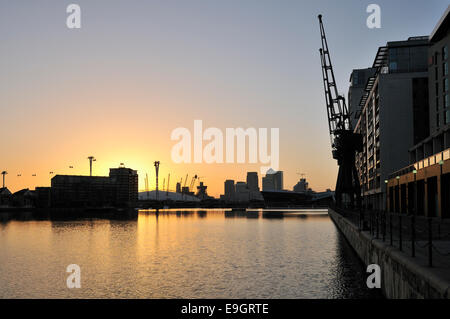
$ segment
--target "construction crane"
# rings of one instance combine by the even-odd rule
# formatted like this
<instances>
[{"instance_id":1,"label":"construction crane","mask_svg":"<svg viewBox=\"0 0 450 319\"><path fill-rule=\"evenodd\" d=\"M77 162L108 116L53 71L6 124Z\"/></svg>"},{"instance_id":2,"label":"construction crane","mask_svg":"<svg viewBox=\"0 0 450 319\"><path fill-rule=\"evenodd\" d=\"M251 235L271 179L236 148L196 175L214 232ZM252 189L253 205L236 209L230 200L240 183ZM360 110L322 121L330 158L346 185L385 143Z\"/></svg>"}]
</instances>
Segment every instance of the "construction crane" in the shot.
<instances>
[{"instance_id":1,"label":"construction crane","mask_svg":"<svg viewBox=\"0 0 450 319\"><path fill-rule=\"evenodd\" d=\"M158 190L158 181L159 171L160 161L155 161L154 164L156 172L156 199L157 201L159 197Z\"/></svg>"},{"instance_id":2,"label":"construction crane","mask_svg":"<svg viewBox=\"0 0 450 319\"><path fill-rule=\"evenodd\" d=\"M93 157L95 156L89 156L88 158L90 165L90 176L92 176L92 163L97 160Z\"/></svg>"},{"instance_id":3,"label":"construction crane","mask_svg":"<svg viewBox=\"0 0 450 319\"><path fill-rule=\"evenodd\" d=\"M189 185L189 190L190 192L193 191L193 188L195 184L195 182L198 177L196 174L191 180L190 187Z\"/></svg>"},{"instance_id":4,"label":"construction crane","mask_svg":"<svg viewBox=\"0 0 450 319\"><path fill-rule=\"evenodd\" d=\"M1 173L3 176L3 188L5 188L5 175L9 174L6 172L8 171L2 171Z\"/></svg>"},{"instance_id":5,"label":"construction crane","mask_svg":"<svg viewBox=\"0 0 450 319\"><path fill-rule=\"evenodd\" d=\"M318 15L322 46L319 50L320 54L325 95L329 129L333 158L337 160L339 168L336 185L335 194L336 203L339 208L344 206L352 208L356 207L361 207L361 189L355 165L355 158L356 152L362 151L362 136L353 132L349 114L344 97L339 95L330 56L328 45L322 20L322 15Z\"/></svg>"}]
</instances>

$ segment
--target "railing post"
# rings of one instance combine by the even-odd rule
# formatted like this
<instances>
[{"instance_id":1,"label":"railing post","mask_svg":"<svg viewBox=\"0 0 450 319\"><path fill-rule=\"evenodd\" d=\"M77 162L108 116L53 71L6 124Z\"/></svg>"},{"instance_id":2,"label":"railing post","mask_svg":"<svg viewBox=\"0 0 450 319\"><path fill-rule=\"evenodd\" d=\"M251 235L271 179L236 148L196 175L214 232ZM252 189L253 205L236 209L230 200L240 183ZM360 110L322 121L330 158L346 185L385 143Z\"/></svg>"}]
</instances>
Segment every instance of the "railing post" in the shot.
<instances>
[{"instance_id":1,"label":"railing post","mask_svg":"<svg viewBox=\"0 0 450 319\"><path fill-rule=\"evenodd\" d=\"M399 242L399 250L402 251L402 217L400 212L399 214Z\"/></svg>"},{"instance_id":2,"label":"railing post","mask_svg":"<svg viewBox=\"0 0 450 319\"><path fill-rule=\"evenodd\" d=\"M412 257L415 257L415 217L414 214L411 218L411 246L411 253Z\"/></svg>"},{"instance_id":3,"label":"railing post","mask_svg":"<svg viewBox=\"0 0 450 319\"><path fill-rule=\"evenodd\" d=\"M430 217L428 219L428 259L429 267L432 267L432 221Z\"/></svg>"},{"instance_id":4,"label":"railing post","mask_svg":"<svg viewBox=\"0 0 450 319\"><path fill-rule=\"evenodd\" d=\"M392 226L392 214L393 213L389 212L389 225L390 241L390 245L393 246L393 236L392 229L393 231Z\"/></svg>"}]
</instances>

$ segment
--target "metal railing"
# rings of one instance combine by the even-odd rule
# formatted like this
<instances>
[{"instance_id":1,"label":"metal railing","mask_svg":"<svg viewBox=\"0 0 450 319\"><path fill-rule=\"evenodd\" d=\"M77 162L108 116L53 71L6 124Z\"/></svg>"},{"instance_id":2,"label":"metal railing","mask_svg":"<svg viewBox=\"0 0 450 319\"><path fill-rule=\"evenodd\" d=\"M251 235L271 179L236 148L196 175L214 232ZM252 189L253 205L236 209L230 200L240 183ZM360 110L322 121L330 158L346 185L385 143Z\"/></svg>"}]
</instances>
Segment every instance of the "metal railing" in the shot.
<instances>
[{"instance_id":1,"label":"metal railing","mask_svg":"<svg viewBox=\"0 0 450 319\"><path fill-rule=\"evenodd\" d=\"M357 226L359 230L366 231L375 239L381 240L389 245L397 248L401 251L407 253L412 257L416 257L418 250L427 257L429 267L433 267L433 258L434 254L450 258L450 251L442 251L450 248L450 221L427 217L402 214L376 210L374 211L360 211L331 207L336 212L350 221Z\"/></svg>"}]
</instances>

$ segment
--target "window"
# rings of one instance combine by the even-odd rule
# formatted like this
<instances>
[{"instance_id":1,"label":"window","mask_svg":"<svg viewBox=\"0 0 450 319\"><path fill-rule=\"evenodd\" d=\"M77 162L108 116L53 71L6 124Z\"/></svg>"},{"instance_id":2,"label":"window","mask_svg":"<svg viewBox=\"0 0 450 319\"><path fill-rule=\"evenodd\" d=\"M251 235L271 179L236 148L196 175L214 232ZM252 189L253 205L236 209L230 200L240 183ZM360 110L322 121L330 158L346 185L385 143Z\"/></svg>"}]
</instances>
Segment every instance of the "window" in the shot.
<instances>
[{"instance_id":1,"label":"window","mask_svg":"<svg viewBox=\"0 0 450 319\"><path fill-rule=\"evenodd\" d=\"M446 124L450 123L450 110L448 110L443 114L445 114L444 123L445 124Z\"/></svg>"},{"instance_id":2,"label":"window","mask_svg":"<svg viewBox=\"0 0 450 319\"><path fill-rule=\"evenodd\" d=\"M391 72L395 72L397 69L397 62L391 62L390 61L389 68Z\"/></svg>"},{"instance_id":3,"label":"window","mask_svg":"<svg viewBox=\"0 0 450 319\"><path fill-rule=\"evenodd\" d=\"M438 69L439 68L435 67L435 79L437 82L438 78Z\"/></svg>"},{"instance_id":4,"label":"window","mask_svg":"<svg viewBox=\"0 0 450 319\"><path fill-rule=\"evenodd\" d=\"M437 96L436 101L436 111L439 111L439 99Z\"/></svg>"},{"instance_id":5,"label":"window","mask_svg":"<svg viewBox=\"0 0 450 319\"><path fill-rule=\"evenodd\" d=\"M443 76L447 76L448 74L448 64L446 61L443 65Z\"/></svg>"},{"instance_id":6,"label":"window","mask_svg":"<svg viewBox=\"0 0 450 319\"><path fill-rule=\"evenodd\" d=\"M443 60L447 60L448 58L448 50L447 46L444 46L442 49L442 56Z\"/></svg>"},{"instance_id":7,"label":"window","mask_svg":"<svg viewBox=\"0 0 450 319\"><path fill-rule=\"evenodd\" d=\"M439 53L435 52L434 57L434 64L437 65L437 58L438 54Z\"/></svg>"},{"instance_id":8,"label":"window","mask_svg":"<svg viewBox=\"0 0 450 319\"><path fill-rule=\"evenodd\" d=\"M435 88L436 96L440 95L439 94L439 91L438 82L435 83Z\"/></svg>"},{"instance_id":9,"label":"window","mask_svg":"<svg viewBox=\"0 0 450 319\"><path fill-rule=\"evenodd\" d=\"M444 108L448 108L450 106L449 101L449 95L447 94L445 95L444 96Z\"/></svg>"},{"instance_id":10,"label":"window","mask_svg":"<svg viewBox=\"0 0 450 319\"><path fill-rule=\"evenodd\" d=\"M439 121L439 113L437 113L436 116L436 126L438 129L440 124Z\"/></svg>"},{"instance_id":11,"label":"window","mask_svg":"<svg viewBox=\"0 0 450 319\"><path fill-rule=\"evenodd\" d=\"M448 92L449 88L449 85L448 78L445 78L443 82L443 88L444 92Z\"/></svg>"}]
</instances>

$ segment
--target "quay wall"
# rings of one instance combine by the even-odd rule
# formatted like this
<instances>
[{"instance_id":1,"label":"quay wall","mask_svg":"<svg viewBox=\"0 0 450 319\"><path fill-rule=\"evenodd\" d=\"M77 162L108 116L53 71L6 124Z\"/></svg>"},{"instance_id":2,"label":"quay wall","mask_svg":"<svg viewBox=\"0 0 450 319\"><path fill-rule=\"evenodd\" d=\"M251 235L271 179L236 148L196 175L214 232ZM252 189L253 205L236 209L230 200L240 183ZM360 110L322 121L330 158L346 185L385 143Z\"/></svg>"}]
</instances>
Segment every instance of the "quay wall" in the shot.
<instances>
[{"instance_id":1,"label":"quay wall","mask_svg":"<svg viewBox=\"0 0 450 319\"><path fill-rule=\"evenodd\" d=\"M344 236L366 266L370 264L378 264L381 269L381 288L385 297L391 299L450 299L449 295L450 291L450 282L442 278L438 273L435 268L430 268L419 265L415 259L406 255L397 249L386 244L382 240L373 239L367 231L361 231L352 223L331 209L329 208L329 215L337 227Z\"/></svg>"}]
</instances>

